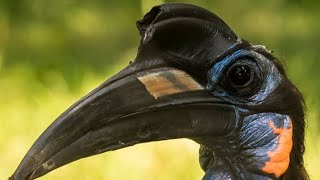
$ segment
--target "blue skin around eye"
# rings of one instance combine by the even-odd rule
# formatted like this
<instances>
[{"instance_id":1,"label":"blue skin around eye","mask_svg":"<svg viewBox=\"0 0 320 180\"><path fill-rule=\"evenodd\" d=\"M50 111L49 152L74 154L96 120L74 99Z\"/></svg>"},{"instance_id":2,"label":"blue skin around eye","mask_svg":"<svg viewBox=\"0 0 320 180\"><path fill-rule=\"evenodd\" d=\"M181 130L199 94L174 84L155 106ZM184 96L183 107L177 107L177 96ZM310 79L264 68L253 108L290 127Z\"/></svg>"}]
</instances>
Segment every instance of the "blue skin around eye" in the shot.
<instances>
[{"instance_id":1,"label":"blue skin around eye","mask_svg":"<svg viewBox=\"0 0 320 180\"><path fill-rule=\"evenodd\" d=\"M260 53L250 50L241 49L236 51L222 60L213 65L209 73L209 80L206 88L214 95L221 98L234 105L237 115L237 122L242 122L237 125L238 129L236 132L235 141L239 142L238 147L239 148L236 154L233 155L237 157L233 162L241 161L242 167L246 169L238 172L237 176L243 176L243 179L260 179L258 180L270 179L274 177L274 175L265 176L263 170L267 162L271 161L268 153L276 151L279 145L279 134L275 133L273 127L269 126L271 122L277 128L281 128L285 129L292 128L289 116L275 113L264 113L250 114L250 111L238 105L255 105L260 104L278 87L282 80L282 76L273 61L268 59ZM224 89L220 86L222 78L230 66L239 59L247 59L254 62L253 64L257 66L255 69L261 75L261 86L257 93L249 97L240 97L229 94L228 90ZM224 166L215 165L207 171L205 177L202 179L231 179L231 172Z\"/></svg>"},{"instance_id":2,"label":"blue skin around eye","mask_svg":"<svg viewBox=\"0 0 320 180\"><path fill-rule=\"evenodd\" d=\"M207 87L213 94L218 96L222 98L227 101L234 103L234 104L245 103L249 105L252 104L258 104L267 98L269 94L273 92L278 86L281 80L281 75L273 62L269 60L261 54L254 51L244 50L243 49L237 51L215 64L210 71L209 80ZM260 68L263 72L264 76L263 83L260 89L256 94L251 97L245 99L232 96L226 91L219 86L219 82L222 75L226 70L229 66L241 57L249 57L253 59L261 66Z\"/></svg>"}]
</instances>

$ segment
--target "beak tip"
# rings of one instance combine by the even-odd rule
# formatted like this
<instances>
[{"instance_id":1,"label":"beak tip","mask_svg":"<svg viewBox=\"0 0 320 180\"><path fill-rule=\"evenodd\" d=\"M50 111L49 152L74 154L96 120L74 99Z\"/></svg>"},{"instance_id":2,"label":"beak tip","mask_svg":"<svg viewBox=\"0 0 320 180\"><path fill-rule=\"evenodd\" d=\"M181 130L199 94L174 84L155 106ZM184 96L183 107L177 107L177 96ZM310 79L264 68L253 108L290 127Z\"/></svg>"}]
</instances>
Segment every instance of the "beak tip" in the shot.
<instances>
[{"instance_id":1,"label":"beak tip","mask_svg":"<svg viewBox=\"0 0 320 180\"><path fill-rule=\"evenodd\" d=\"M23 178L19 178L19 173L17 171L19 170L17 170L7 179L10 180L16 180L21 179Z\"/></svg>"}]
</instances>

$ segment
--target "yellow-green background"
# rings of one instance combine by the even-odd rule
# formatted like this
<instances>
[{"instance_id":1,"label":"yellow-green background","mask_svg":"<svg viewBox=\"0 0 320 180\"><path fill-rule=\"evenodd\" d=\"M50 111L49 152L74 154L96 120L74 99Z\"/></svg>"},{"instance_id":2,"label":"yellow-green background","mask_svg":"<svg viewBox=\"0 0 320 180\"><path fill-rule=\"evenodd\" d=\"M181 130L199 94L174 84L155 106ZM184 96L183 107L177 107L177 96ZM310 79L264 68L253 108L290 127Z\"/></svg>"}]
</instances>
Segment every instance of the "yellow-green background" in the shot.
<instances>
[{"instance_id":1,"label":"yellow-green background","mask_svg":"<svg viewBox=\"0 0 320 180\"><path fill-rule=\"evenodd\" d=\"M41 132L61 113L75 101L125 66L134 58L139 42L139 37L135 25L135 21L143 16L153 5L164 2L159 0L21 0L0 0L0 179L5 179L12 174L24 155ZM320 179L320 135L319 126L320 98L319 94L320 86L320 61L319 57L320 25L319 21L320 15L319 7L320 1L314 0L270 0L266 1L246 0L239 1L231 0L199 0L197 1L185 1L200 5L216 13L226 21L238 35L256 44L263 44L274 50L276 55L285 61L289 76L304 94L307 106L307 151L305 157L305 164L312 179ZM110 152L78 161L54 171L40 179L52 180L61 179L175 179L199 179L204 175L198 164L198 145L188 140L175 140L139 145L114 152Z\"/></svg>"}]
</instances>

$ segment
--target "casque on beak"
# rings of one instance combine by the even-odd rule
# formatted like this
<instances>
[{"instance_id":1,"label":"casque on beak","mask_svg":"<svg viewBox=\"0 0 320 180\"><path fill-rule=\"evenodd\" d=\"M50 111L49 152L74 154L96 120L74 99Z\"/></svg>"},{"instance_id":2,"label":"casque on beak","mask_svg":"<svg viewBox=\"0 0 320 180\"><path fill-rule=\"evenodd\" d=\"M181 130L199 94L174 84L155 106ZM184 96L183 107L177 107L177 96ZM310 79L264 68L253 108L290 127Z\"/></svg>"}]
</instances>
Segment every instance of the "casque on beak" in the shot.
<instances>
[{"instance_id":1,"label":"casque on beak","mask_svg":"<svg viewBox=\"0 0 320 180\"><path fill-rule=\"evenodd\" d=\"M37 178L55 169L78 159L140 143L178 138L188 138L196 140L202 137L212 137L221 136L229 133L235 128L236 118L234 108L220 99L215 97L205 89L205 85L198 81L186 71L172 65L157 55L155 45L141 46L136 60L123 70L105 82L73 105L56 119L42 134L36 141L28 152L11 178L17 180ZM150 14L144 22L141 21L138 25L145 41L141 43L156 43L151 40L163 37L162 33L168 33L166 27L174 27L180 23L190 24L190 32L197 29L204 20L194 21L194 17L184 17L158 16ZM218 47L215 53L220 54L224 47L228 47L230 39L225 39L225 43ZM151 33L149 37L144 37L148 27ZM170 48L159 42L156 47ZM220 21L220 29L225 29ZM223 40L222 35L219 43Z\"/></svg>"}]
</instances>

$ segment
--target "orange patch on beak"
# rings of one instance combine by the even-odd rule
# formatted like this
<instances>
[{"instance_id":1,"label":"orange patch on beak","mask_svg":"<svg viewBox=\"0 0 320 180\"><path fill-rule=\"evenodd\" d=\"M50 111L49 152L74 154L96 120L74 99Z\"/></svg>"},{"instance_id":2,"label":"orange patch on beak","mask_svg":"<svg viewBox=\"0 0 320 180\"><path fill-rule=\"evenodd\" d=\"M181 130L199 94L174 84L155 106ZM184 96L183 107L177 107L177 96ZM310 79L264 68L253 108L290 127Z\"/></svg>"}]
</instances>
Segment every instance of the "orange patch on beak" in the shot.
<instances>
[{"instance_id":1,"label":"orange patch on beak","mask_svg":"<svg viewBox=\"0 0 320 180\"><path fill-rule=\"evenodd\" d=\"M290 127L286 128L277 128L271 120L269 123L269 127L272 128L274 133L279 135L278 136L278 141L276 149L273 151L268 151L267 153L270 160L264 164L266 165L261 169L265 172L269 174L273 174L277 177L279 177L283 174L284 174L288 167L290 162L290 154L292 147L293 143L292 138L292 123L290 119Z\"/></svg>"},{"instance_id":2,"label":"orange patch on beak","mask_svg":"<svg viewBox=\"0 0 320 180\"><path fill-rule=\"evenodd\" d=\"M156 99L159 97L174 94L183 92L199 90L203 89L203 87L190 76L190 75L183 71L175 69L168 69L170 70L166 70L147 74L138 78L144 85L149 93L150 94Z\"/></svg>"}]
</instances>

